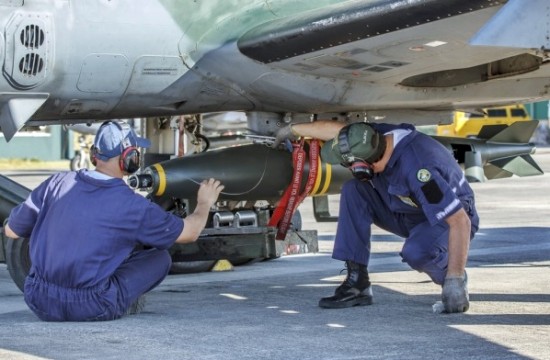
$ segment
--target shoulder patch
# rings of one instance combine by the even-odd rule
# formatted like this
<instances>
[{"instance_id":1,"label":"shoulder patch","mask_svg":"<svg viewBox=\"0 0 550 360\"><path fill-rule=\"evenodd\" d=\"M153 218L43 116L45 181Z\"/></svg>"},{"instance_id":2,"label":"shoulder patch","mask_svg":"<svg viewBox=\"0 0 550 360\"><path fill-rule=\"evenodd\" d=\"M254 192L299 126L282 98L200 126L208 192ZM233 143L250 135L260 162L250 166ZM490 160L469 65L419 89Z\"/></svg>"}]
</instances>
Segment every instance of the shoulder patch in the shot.
<instances>
[{"instance_id":1,"label":"shoulder patch","mask_svg":"<svg viewBox=\"0 0 550 360\"><path fill-rule=\"evenodd\" d=\"M419 169L417 173L417 179L421 182L425 183L429 181L431 178L431 174L429 170L425 169Z\"/></svg>"},{"instance_id":2,"label":"shoulder patch","mask_svg":"<svg viewBox=\"0 0 550 360\"><path fill-rule=\"evenodd\" d=\"M444 196L443 192L441 190L434 179L432 179L422 186L421 189L429 204L436 204L440 203Z\"/></svg>"}]
</instances>

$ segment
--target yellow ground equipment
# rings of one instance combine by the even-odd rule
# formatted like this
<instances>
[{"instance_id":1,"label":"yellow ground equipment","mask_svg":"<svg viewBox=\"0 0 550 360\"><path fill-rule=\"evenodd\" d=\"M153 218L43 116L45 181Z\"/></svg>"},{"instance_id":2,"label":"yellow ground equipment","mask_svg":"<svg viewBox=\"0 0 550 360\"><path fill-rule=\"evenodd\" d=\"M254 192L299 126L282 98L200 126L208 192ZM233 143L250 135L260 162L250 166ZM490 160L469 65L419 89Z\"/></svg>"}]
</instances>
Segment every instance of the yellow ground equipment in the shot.
<instances>
[{"instance_id":1,"label":"yellow ground equipment","mask_svg":"<svg viewBox=\"0 0 550 360\"><path fill-rule=\"evenodd\" d=\"M501 130L517 121L527 121L532 120L523 105L513 105L511 106L483 109L483 114L459 112L455 112L452 124L446 125L441 125L437 126L437 136L463 137L478 137L483 126L488 125L497 125L501 127ZM495 126L492 130L496 130Z\"/></svg>"}]
</instances>

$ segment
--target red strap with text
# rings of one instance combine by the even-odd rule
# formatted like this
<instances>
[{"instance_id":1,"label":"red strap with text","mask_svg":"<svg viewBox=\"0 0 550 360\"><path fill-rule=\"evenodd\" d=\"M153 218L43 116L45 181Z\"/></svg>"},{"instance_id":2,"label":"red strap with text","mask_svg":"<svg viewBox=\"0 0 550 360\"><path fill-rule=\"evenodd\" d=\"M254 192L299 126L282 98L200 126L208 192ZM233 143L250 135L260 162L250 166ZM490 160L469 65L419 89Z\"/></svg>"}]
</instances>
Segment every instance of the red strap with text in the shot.
<instances>
[{"instance_id":1,"label":"red strap with text","mask_svg":"<svg viewBox=\"0 0 550 360\"><path fill-rule=\"evenodd\" d=\"M303 148L304 142L303 140L299 143L293 144L293 160L294 170L291 184L289 185L279 203L268 225L271 226L277 226L278 230L276 236L276 240L284 240L288 231L293 214L299 205L312 190L314 186L317 175L318 168L319 144L318 140L313 140L310 144L310 153L309 155L310 169L306 186L303 193L299 194L306 158L306 154Z\"/></svg>"}]
</instances>

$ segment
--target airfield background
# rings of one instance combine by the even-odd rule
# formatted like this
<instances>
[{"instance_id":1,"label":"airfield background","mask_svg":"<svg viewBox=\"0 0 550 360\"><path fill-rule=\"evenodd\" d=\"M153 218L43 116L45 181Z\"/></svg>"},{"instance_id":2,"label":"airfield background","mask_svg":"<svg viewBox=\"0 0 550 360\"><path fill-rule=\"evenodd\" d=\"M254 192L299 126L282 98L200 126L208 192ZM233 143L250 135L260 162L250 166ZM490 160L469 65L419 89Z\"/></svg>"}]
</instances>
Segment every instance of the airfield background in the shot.
<instances>
[{"instance_id":1,"label":"airfield background","mask_svg":"<svg viewBox=\"0 0 550 360\"><path fill-rule=\"evenodd\" d=\"M71 159L75 153L75 139L78 135L74 131L65 129L60 125L55 125L29 129L18 132L9 143L6 142L2 133L0 133L0 159L29 159L45 161L54 161L67 159ZM550 142L549 121L550 115L550 102L546 101L524 105L532 119L540 121L540 124L531 141L538 145L548 145Z\"/></svg>"}]
</instances>

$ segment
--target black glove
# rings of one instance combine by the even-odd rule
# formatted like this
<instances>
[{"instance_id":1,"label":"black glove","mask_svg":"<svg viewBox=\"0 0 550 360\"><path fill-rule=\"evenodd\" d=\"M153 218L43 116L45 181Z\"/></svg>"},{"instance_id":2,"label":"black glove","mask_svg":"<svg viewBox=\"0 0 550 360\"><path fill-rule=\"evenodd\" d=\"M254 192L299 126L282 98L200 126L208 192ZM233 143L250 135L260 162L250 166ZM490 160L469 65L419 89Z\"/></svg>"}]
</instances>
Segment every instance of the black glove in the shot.
<instances>
[{"instance_id":1,"label":"black glove","mask_svg":"<svg viewBox=\"0 0 550 360\"><path fill-rule=\"evenodd\" d=\"M294 132L292 128L293 124L289 124L279 129L276 133L276 138L273 144L272 143L272 148L277 148L283 141L287 139L291 141L296 141L299 137L299 135L295 132Z\"/></svg>"},{"instance_id":2,"label":"black glove","mask_svg":"<svg viewBox=\"0 0 550 360\"><path fill-rule=\"evenodd\" d=\"M454 276L446 277L443 285L442 296L442 300L444 307L445 312L449 313L466 312L469 308L469 296L467 286L467 276L465 272L464 276L458 277Z\"/></svg>"}]
</instances>

